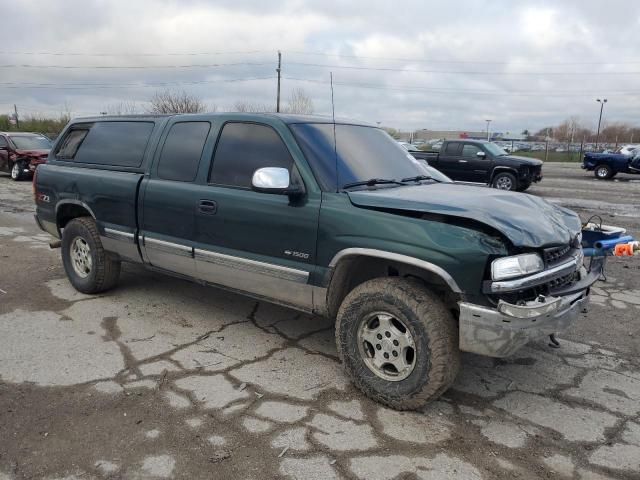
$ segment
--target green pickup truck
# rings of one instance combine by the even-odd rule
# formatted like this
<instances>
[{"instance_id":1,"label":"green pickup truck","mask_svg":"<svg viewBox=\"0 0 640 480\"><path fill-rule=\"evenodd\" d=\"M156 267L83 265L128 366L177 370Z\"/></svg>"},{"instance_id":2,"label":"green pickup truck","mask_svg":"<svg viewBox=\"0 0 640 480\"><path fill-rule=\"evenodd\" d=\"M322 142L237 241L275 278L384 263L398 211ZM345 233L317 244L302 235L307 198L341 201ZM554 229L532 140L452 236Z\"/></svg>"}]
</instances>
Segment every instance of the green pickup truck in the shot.
<instances>
[{"instance_id":1,"label":"green pickup truck","mask_svg":"<svg viewBox=\"0 0 640 480\"><path fill-rule=\"evenodd\" d=\"M602 272L602 258L594 258L588 270L583 264L580 220L575 213L526 194L449 183L433 176L423 162L415 160L381 129L363 123L293 115L223 114L98 117L73 120L57 140L46 163L37 169L34 184L38 226L61 240L62 261L71 284L82 293L97 293L116 286L122 261L138 263L156 271L215 286L307 312L336 319L336 346L345 368L355 384L368 396L396 409L416 409L442 393L453 383L460 366L460 350L496 357L509 356L532 339L563 330L587 307L590 287Z\"/></svg>"}]
</instances>

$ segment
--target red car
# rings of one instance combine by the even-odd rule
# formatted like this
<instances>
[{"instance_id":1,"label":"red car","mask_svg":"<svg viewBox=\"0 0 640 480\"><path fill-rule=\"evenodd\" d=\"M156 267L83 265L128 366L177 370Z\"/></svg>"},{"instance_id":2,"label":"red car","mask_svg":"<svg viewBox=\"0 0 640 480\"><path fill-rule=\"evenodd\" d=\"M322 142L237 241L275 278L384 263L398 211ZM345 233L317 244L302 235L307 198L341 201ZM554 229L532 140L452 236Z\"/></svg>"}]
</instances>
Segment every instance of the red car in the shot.
<instances>
[{"instance_id":1,"label":"red car","mask_svg":"<svg viewBox=\"0 0 640 480\"><path fill-rule=\"evenodd\" d=\"M10 173L12 179L16 181L26 178L32 177L34 172L38 165L46 162L52 143L46 136L34 133L0 132L0 171Z\"/></svg>"}]
</instances>

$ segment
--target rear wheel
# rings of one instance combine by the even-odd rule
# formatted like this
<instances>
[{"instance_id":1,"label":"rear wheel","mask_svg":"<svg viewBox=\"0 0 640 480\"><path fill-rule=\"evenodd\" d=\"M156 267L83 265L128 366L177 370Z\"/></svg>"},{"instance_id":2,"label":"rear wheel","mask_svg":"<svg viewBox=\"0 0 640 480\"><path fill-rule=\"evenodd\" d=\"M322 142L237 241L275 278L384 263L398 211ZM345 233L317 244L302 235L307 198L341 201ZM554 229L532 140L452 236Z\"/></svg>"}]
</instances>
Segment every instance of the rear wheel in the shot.
<instances>
[{"instance_id":1,"label":"rear wheel","mask_svg":"<svg viewBox=\"0 0 640 480\"><path fill-rule=\"evenodd\" d=\"M63 229L61 250L64 269L71 283L78 291L88 294L98 293L109 289L115 286L118 280L121 266L118 258L114 255L105 251L102 245L95 221L89 217L80 217L70 221Z\"/></svg>"},{"instance_id":2,"label":"rear wheel","mask_svg":"<svg viewBox=\"0 0 640 480\"><path fill-rule=\"evenodd\" d=\"M506 172L502 172L495 175L492 184L493 188L510 191L516 190L518 186L516 178L513 174Z\"/></svg>"},{"instance_id":3,"label":"rear wheel","mask_svg":"<svg viewBox=\"0 0 640 480\"><path fill-rule=\"evenodd\" d=\"M614 173L612 169L608 165L602 164L603 165L599 165L595 168L594 173L595 177L599 179L609 179L613 177Z\"/></svg>"},{"instance_id":4,"label":"rear wheel","mask_svg":"<svg viewBox=\"0 0 640 480\"><path fill-rule=\"evenodd\" d=\"M417 409L439 396L453 383L459 368L459 356L457 324L445 305L419 282L398 278L381 278L368 281L355 288L344 300L338 313L336 325L336 339L338 351L345 369L355 385L369 397L394 409L403 410Z\"/></svg>"}]
</instances>

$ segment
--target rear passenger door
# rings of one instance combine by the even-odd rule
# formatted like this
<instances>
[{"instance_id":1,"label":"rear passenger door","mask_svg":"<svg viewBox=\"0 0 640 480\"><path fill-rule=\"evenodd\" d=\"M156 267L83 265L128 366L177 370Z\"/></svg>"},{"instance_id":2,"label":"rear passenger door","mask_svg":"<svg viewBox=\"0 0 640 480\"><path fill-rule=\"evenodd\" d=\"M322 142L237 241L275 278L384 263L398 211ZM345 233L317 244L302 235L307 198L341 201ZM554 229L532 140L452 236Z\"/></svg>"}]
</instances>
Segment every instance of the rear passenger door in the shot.
<instances>
[{"instance_id":1,"label":"rear passenger door","mask_svg":"<svg viewBox=\"0 0 640 480\"><path fill-rule=\"evenodd\" d=\"M454 180L460 180L460 166L459 162L461 155L462 144L459 142L447 142L444 146L444 148L439 157L437 168L442 172Z\"/></svg>"},{"instance_id":2,"label":"rear passenger door","mask_svg":"<svg viewBox=\"0 0 640 480\"><path fill-rule=\"evenodd\" d=\"M9 171L8 164L9 150L9 145L7 139L2 135L0 135L0 171Z\"/></svg>"},{"instance_id":3,"label":"rear passenger door","mask_svg":"<svg viewBox=\"0 0 640 480\"><path fill-rule=\"evenodd\" d=\"M196 276L193 246L194 242L196 209L199 203L198 193L193 184L196 178L211 127L210 121L174 121L167 126L166 134L160 144L149 178L143 184L143 200L141 210L141 246L146 262L157 268L191 277Z\"/></svg>"},{"instance_id":4,"label":"rear passenger door","mask_svg":"<svg viewBox=\"0 0 640 480\"><path fill-rule=\"evenodd\" d=\"M277 167L289 169L292 183L304 184L293 156L283 139L284 135L294 144L292 133L283 127L275 128L267 124L232 121L224 124L219 135L208 178L208 185L202 187L200 197L214 206L212 210L199 211L196 216L196 267L199 279L281 303L308 310L312 309L312 290L309 279L314 270L317 230L320 205L320 191L311 192L307 185L305 196L292 198L284 194L259 193L251 189L251 181L254 171L263 167Z\"/></svg>"}]
</instances>

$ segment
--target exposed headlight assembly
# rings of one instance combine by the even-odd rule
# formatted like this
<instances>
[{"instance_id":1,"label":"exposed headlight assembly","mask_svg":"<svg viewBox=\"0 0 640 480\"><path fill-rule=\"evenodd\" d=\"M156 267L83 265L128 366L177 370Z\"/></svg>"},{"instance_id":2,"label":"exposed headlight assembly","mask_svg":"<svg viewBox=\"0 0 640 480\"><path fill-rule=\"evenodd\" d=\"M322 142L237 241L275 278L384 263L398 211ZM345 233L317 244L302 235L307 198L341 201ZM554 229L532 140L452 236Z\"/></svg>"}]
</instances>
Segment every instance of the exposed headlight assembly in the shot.
<instances>
[{"instance_id":1,"label":"exposed headlight assembly","mask_svg":"<svg viewBox=\"0 0 640 480\"><path fill-rule=\"evenodd\" d=\"M527 275L539 272L544 270L544 262L540 255L535 253L499 258L493 261L491 267L492 280L503 280Z\"/></svg>"}]
</instances>

